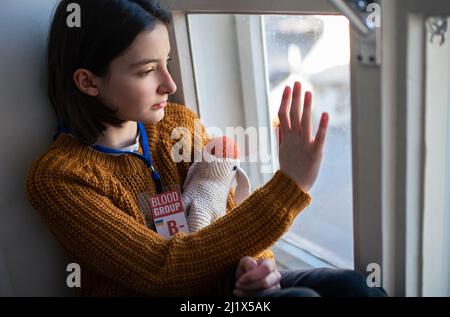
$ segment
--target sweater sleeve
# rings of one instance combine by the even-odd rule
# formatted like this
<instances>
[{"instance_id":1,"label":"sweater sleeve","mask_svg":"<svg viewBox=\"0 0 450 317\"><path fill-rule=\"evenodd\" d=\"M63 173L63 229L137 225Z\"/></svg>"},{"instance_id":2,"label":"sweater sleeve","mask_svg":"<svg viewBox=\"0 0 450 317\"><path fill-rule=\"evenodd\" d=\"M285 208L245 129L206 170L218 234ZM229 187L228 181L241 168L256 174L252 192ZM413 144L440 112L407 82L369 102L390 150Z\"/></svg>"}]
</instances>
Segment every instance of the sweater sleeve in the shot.
<instances>
[{"instance_id":1,"label":"sweater sleeve","mask_svg":"<svg viewBox=\"0 0 450 317\"><path fill-rule=\"evenodd\" d=\"M257 259L268 259L276 261L275 256L271 248L269 248L263 251L259 254L254 257ZM227 213L231 212L235 206L234 199L234 188L231 188L230 192L227 199ZM236 263L236 267L237 269L237 265Z\"/></svg>"},{"instance_id":2,"label":"sweater sleeve","mask_svg":"<svg viewBox=\"0 0 450 317\"><path fill-rule=\"evenodd\" d=\"M135 220L117 207L88 180L69 178L65 175L52 173L38 165L33 165L28 174L27 189L28 198L34 208L40 212L50 229L63 246L71 253L93 269L135 291L149 295L172 295L182 296L195 294L201 288L211 284L219 276L246 255L255 256L269 247L287 230L298 213L310 203L310 197L300 189L292 179L278 171L268 183L255 191L250 197L225 216L206 228L195 233L187 235L179 233L167 240Z\"/></svg>"}]
</instances>

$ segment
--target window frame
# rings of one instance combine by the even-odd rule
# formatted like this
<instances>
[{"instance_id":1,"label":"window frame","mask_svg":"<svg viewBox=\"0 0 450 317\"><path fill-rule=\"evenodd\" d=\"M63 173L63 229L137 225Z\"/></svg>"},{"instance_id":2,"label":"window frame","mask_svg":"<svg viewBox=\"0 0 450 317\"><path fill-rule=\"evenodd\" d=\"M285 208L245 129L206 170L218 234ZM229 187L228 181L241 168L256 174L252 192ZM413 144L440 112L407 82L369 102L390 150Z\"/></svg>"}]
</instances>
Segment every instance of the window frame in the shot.
<instances>
[{"instance_id":1,"label":"window frame","mask_svg":"<svg viewBox=\"0 0 450 317\"><path fill-rule=\"evenodd\" d=\"M352 153L354 252L355 269L364 274L369 263L382 263L382 219L381 215L382 207L382 157L381 134L382 130L381 113L381 67L369 67L359 64L355 57L359 47L358 35L352 29L351 34L351 47L352 57L351 61L352 123ZM189 27L187 23L187 14L198 13L265 14L291 14L295 15L310 14L320 15L339 14L326 0L281 0L277 1L239 0L220 1L216 0L166 0L159 3L170 8L174 15L173 25L169 29L174 62L171 69L176 82L181 84L182 90L173 97L178 102L183 103L199 114L198 97L196 96L193 64L190 56L191 48L189 44Z\"/></svg>"},{"instance_id":2,"label":"window frame","mask_svg":"<svg viewBox=\"0 0 450 317\"><path fill-rule=\"evenodd\" d=\"M383 135L384 186L386 193L383 203L383 270L388 290L397 296L424 296L424 257L427 250L424 249L424 242L427 238L424 234L424 169L426 157L425 128L426 80L425 49L426 37L425 22L428 16L443 15L450 15L450 2L443 0L430 1L410 0L384 1L382 3L382 26L393 31L383 35L383 100L384 122L388 123L389 128ZM446 283L450 284L450 277L446 276Z\"/></svg>"}]
</instances>

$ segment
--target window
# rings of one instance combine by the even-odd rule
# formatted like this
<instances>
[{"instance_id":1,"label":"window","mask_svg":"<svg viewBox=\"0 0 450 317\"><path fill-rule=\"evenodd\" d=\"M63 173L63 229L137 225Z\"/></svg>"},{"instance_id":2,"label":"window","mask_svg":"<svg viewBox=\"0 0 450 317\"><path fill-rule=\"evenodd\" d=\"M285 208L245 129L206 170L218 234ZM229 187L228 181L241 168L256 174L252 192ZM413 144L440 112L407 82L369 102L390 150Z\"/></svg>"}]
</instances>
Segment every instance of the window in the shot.
<instances>
[{"instance_id":1,"label":"window","mask_svg":"<svg viewBox=\"0 0 450 317\"><path fill-rule=\"evenodd\" d=\"M297 253L310 258L317 257L318 261L309 261L310 266L334 266L353 269L352 177L351 123L350 88L350 37L348 20L341 16L295 15L291 16L267 15L188 14L188 20L195 81L197 89L199 112L211 135L225 134L227 128L242 127L246 129L254 127L258 134L258 162L250 162L252 152L245 140L237 140L246 160L253 187L261 185L278 167L274 131L270 128L277 119L277 113L284 85L292 85L297 80L301 81L305 90L312 90L314 98L314 120L316 129L321 112L326 111L330 113L331 118L325 156L319 177L311 193L314 198L313 204L300 215L278 246L280 250L293 250L297 247ZM276 255L281 264L288 267L294 250ZM246 138L252 138L250 131Z\"/></svg>"},{"instance_id":2,"label":"window","mask_svg":"<svg viewBox=\"0 0 450 317\"><path fill-rule=\"evenodd\" d=\"M431 34L425 27L430 20L450 16L450 2L446 0L420 1L405 0L389 1L375 1L375 12L364 12L364 6L371 1L280 0L276 1L163 0L176 12L171 36L179 62L174 70L181 89L177 99L199 112L207 125L231 126L235 125L262 126L272 123L273 114L271 96L274 88L286 79L286 66L300 66L310 49L315 35L306 36L299 28L294 34L300 41L291 46L283 37L274 37L284 43L280 48L268 28L271 18L278 19L285 14L285 20L333 18L342 11L348 16L354 31L350 33L351 51L350 55L351 125L351 176L352 196L348 195L348 210L353 210L351 222L346 222L352 229L345 232L350 238L353 231L353 253L340 251L318 239L312 240L326 247L321 250L316 246L302 246L296 234L308 239L307 230L294 233L292 240L286 234L277 245L283 252L285 262L289 265L300 257L311 266L326 265L316 255L337 266L346 266L353 256L354 269L362 273L368 273L368 266L373 263L381 265L382 284L391 296L417 296L431 294L449 295L450 291L449 218L449 167L443 163L449 160L449 115L448 102L449 56L447 50L448 42L439 45L440 36L434 36L434 45L430 43ZM264 162L247 164L254 186L267 182L271 175L260 170L272 171L276 168L275 159L269 155L262 155ZM208 119L208 110L202 108L210 102L214 103L213 109L229 108L226 116L211 115ZM362 16L373 17L380 23L366 33ZM450 40L448 24L440 24L436 30L444 34L446 41ZM267 153L274 153L273 140L264 137ZM314 190L318 190L327 168L326 161ZM310 84L315 90L315 106L321 102L317 87ZM284 59L275 58L281 49L286 54ZM311 206L301 217L313 214ZM330 133L328 140L328 152L333 137ZM202 42L206 28L210 36ZM344 47L339 46L334 52L341 53ZM339 255L326 253L332 248ZM358 8L350 8L345 4L356 4ZM209 16L208 25L202 18ZM343 128L339 133L350 133ZM217 60L225 63L211 63ZM343 115L344 121L350 117Z\"/></svg>"},{"instance_id":3,"label":"window","mask_svg":"<svg viewBox=\"0 0 450 317\"><path fill-rule=\"evenodd\" d=\"M330 112L330 124L324 158L319 177L311 192L314 202L309 208L300 214L286 238L300 246L314 255L339 267L353 268L352 188L350 105L350 40L348 19L341 16L271 16L263 16L263 23L266 47L267 67L269 78L269 109L271 121L276 121L280 97L285 86L297 80L302 82L303 90L311 90L314 96L313 107L313 118L316 130L322 111Z\"/></svg>"}]
</instances>

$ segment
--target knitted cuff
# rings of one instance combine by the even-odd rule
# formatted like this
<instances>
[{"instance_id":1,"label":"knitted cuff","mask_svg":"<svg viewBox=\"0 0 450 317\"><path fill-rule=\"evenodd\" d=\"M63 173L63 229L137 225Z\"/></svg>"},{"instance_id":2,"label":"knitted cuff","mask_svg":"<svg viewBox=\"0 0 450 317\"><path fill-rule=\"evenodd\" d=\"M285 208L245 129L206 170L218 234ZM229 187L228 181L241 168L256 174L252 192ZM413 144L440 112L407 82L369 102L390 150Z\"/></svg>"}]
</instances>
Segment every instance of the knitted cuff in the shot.
<instances>
[{"instance_id":1,"label":"knitted cuff","mask_svg":"<svg viewBox=\"0 0 450 317\"><path fill-rule=\"evenodd\" d=\"M294 180L287 175L282 172L278 170L271 179L264 185L264 189L277 200L285 209L289 210L289 209L297 211L295 216L299 214L299 212L308 206L311 202L311 196L300 188Z\"/></svg>"}]
</instances>

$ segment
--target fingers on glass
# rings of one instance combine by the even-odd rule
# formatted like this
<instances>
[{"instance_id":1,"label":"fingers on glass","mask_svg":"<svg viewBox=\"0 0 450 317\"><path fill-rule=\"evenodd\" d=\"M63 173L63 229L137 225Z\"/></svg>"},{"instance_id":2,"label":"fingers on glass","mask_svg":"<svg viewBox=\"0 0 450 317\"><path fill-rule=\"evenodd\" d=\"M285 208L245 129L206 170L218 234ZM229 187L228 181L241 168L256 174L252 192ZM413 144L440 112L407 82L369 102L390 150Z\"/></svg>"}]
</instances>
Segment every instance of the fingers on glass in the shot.
<instances>
[{"instance_id":1,"label":"fingers on glass","mask_svg":"<svg viewBox=\"0 0 450 317\"><path fill-rule=\"evenodd\" d=\"M289 113L291 94L291 88L287 85L284 90L279 110L278 114L279 122L279 136L280 144L282 143L283 137L284 136L289 132L290 128L290 122L288 113Z\"/></svg>"},{"instance_id":2,"label":"fingers on glass","mask_svg":"<svg viewBox=\"0 0 450 317\"><path fill-rule=\"evenodd\" d=\"M311 92L307 91L305 94L304 101L302 116L301 121L301 127L303 132L308 140L312 140L312 96Z\"/></svg>"},{"instance_id":3,"label":"fingers on glass","mask_svg":"<svg viewBox=\"0 0 450 317\"><path fill-rule=\"evenodd\" d=\"M283 135L287 135L285 134L290 130L291 126L288 113L289 113L289 110L291 102L291 87L287 86L284 89L283 96L281 99L280 109L278 111L278 118L280 121L280 130Z\"/></svg>"},{"instance_id":4,"label":"fingers on glass","mask_svg":"<svg viewBox=\"0 0 450 317\"><path fill-rule=\"evenodd\" d=\"M301 83L299 82L295 82L294 87L292 101L290 109L290 116L291 126L292 130L297 131L299 131L300 127L301 111Z\"/></svg>"},{"instance_id":5,"label":"fingers on glass","mask_svg":"<svg viewBox=\"0 0 450 317\"><path fill-rule=\"evenodd\" d=\"M316 134L315 141L316 148L321 151L323 148L327 131L328 123L329 121L329 117L328 113L322 113L318 130Z\"/></svg>"},{"instance_id":6,"label":"fingers on glass","mask_svg":"<svg viewBox=\"0 0 450 317\"><path fill-rule=\"evenodd\" d=\"M280 123L279 126L279 142L282 143L283 136L287 134L291 130L302 132L308 140L313 140L312 127L312 93L308 91L305 93L303 105L303 110L301 104L302 87L300 82L295 82L292 93L291 92L291 86L286 86L284 90L283 95L278 114Z\"/></svg>"}]
</instances>

